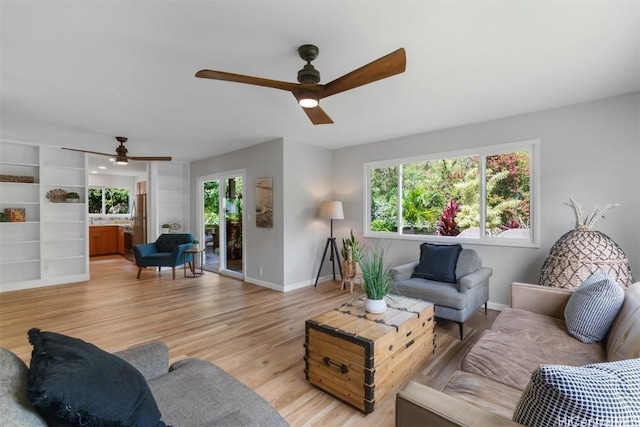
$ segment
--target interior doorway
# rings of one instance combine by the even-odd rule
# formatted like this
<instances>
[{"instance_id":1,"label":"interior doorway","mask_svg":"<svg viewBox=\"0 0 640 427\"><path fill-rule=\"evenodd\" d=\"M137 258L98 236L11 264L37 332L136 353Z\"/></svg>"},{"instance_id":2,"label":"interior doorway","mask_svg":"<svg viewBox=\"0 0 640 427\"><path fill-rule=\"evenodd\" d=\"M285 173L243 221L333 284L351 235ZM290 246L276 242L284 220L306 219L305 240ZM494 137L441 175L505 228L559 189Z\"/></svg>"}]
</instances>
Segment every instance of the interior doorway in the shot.
<instances>
[{"instance_id":1,"label":"interior doorway","mask_svg":"<svg viewBox=\"0 0 640 427\"><path fill-rule=\"evenodd\" d=\"M211 271L222 273L237 277L243 278L244 266L244 236L243 195L244 171L238 171L199 178L200 198L202 202L200 213L202 227L199 231L205 246L205 269Z\"/></svg>"}]
</instances>

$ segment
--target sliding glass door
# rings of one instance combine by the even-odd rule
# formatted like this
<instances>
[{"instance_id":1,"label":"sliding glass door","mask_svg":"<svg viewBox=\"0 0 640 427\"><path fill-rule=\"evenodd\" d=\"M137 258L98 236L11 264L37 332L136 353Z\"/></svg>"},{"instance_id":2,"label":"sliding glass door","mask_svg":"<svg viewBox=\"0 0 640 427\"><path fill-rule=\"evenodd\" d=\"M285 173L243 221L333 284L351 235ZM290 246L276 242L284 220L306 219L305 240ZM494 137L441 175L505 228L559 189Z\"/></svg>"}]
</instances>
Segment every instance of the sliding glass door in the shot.
<instances>
[{"instance_id":1,"label":"sliding glass door","mask_svg":"<svg viewBox=\"0 0 640 427\"><path fill-rule=\"evenodd\" d=\"M203 239L206 249L205 269L243 278L244 260L243 205L243 171L224 173L199 178L200 191L202 228L199 232Z\"/></svg>"}]
</instances>

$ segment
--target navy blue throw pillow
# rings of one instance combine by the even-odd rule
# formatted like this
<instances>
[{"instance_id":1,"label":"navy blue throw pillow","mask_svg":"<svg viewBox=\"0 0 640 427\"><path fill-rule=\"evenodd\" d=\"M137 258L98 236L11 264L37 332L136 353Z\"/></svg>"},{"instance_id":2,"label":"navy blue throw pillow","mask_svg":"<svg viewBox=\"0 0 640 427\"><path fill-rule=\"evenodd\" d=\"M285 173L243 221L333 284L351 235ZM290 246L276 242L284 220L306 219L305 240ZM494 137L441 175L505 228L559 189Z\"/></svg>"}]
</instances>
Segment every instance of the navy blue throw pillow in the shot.
<instances>
[{"instance_id":1,"label":"navy blue throw pillow","mask_svg":"<svg viewBox=\"0 0 640 427\"><path fill-rule=\"evenodd\" d=\"M79 339L52 332L42 332L36 327L28 331L29 341L33 346L29 375L29 387L27 396L31 403L46 416L61 419L75 425L100 427L115 426L164 427L158 407L142 374L126 361Z\"/></svg>"},{"instance_id":2,"label":"navy blue throw pillow","mask_svg":"<svg viewBox=\"0 0 640 427\"><path fill-rule=\"evenodd\" d=\"M457 283L456 272L455 272L459 255L462 250L462 246L458 244L452 245L439 245L427 243L420 244L420 260L418 265L414 271L411 277L451 283Z\"/></svg>"}]
</instances>

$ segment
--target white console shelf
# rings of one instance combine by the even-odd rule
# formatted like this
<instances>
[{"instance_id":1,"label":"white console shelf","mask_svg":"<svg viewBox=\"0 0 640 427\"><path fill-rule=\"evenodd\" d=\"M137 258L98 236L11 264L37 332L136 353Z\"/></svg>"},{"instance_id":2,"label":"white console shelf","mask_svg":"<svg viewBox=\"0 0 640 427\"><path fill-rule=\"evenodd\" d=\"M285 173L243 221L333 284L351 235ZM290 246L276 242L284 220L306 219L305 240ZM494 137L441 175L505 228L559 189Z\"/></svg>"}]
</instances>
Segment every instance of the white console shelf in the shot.
<instances>
[{"instance_id":1,"label":"white console shelf","mask_svg":"<svg viewBox=\"0 0 640 427\"><path fill-rule=\"evenodd\" d=\"M33 177L33 183L11 182L0 182L0 212L8 208L25 208L25 222L0 222L0 291L6 291L89 280L89 263L87 233L87 197L86 156L81 153L64 151L59 148L0 141L0 174L4 175ZM80 194L80 203L52 202L46 196L49 191L59 188Z\"/></svg>"}]
</instances>

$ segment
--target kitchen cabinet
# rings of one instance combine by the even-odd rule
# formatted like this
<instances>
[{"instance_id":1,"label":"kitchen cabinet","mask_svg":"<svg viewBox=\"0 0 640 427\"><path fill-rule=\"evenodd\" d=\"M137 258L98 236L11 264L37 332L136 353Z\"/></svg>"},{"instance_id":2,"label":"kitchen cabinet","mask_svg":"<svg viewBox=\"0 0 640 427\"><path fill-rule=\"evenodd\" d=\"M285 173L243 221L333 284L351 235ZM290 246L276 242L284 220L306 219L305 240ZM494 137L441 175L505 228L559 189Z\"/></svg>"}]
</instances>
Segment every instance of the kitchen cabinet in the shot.
<instances>
[{"instance_id":1,"label":"kitchen cabinet","mask_svg":"<svg viewBox=\"0 0 640 427\"><path fill-rule=\"evenodd\" d=\"M107 255L118 253L118 229L123 227L111 226L89 226L90 242L89 241L90 250L90 256Z\"/></svg>"},{"instance_id":2,"label":"kitchen cabinet","mask_svg":"<svg viewBox=\"0 0 640 427\"><path fill-rule=\"evenodd\" d=\"M124 227L118 225L117 230L117 250L118 254L123 255L125 254L125 234Z\"/></svg>"}]
</instances>

